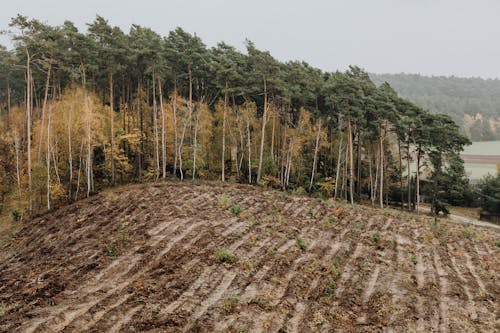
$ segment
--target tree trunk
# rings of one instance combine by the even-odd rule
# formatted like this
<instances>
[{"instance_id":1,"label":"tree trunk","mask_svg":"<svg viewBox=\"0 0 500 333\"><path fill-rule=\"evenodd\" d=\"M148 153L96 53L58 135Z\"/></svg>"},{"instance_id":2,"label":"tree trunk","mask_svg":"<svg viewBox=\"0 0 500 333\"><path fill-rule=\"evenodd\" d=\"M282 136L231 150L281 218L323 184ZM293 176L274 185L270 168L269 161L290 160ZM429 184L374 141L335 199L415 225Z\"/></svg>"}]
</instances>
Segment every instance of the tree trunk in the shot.
<instances>
[{"instance_id":1,"label":"tree trunk","mask_svg":"<svg viewBox=\"0 0 500 333\"><path fill-rule=\"evenodd\" d=\"M20 153L20 142L19 135L17 129L15 129L14 134L14 145L16 156L16 172L17 184L18 188L19 200L21 200L22 196L21 188L20 169L19 157Z\"/></svg>"},{"instance_id":2,"label":"tree trunk","mask_svg":"<svg viewBox=\"0 0 500 333\"><path fill-rule=\"evenodd\" d=\"M246 123L247 139L248 159L248 179L250 185L252 182L252 171L251 148L251 142L250 123L250 118L248 114L246 117Z\"/></svg>"},{"instance_id":3,"label":"tree trunk","mask_svg":"<svg viewBox=\"0 0 500 333\"><path fill-rule=\"evenodd\" d=\"M173 171L175 176L177 172L177 164L178 158L177 154L178 144L177 121L177 82L175 78L174 80L174 84L173 103L173 117L174 137L174 167Z\"/></svg>"},{"instance_id":4,"label":"tree trunk","mask_svg":"<svg viewBox=\"0 0 500 333\"><path fill-rule=\"evenodd\" d=\"M222 182L225 182L225 149L226 151L225 142L225 135L226 123L226 119L228 100L228 81L226 78L225 83L225 88L224 105L223 116L222 133L222 137L221 166L221 178Z\"/></svg>"},{"instance_id":5,"label":"tree trunk","mask_svg":"<svg viewBox=\"0 0 500 333\"><path fill-rule=\"evenodd\" d=\"M399 166L400 186L400 192L401 208L403 211L404 207L404 203L403 184L403 178L402 161L401 142L400 136L398 135L397 134L398 148Z\"/></svg>"},{"instance_id":6,"label":"tree trunk","mask_svg":"<svg viewBox=\"0 0 500 333\"><path fill-rule=\"evenodd\" d=\"M265 77L264 77L263 81L264 87L264 107L262 119L261 135L260 148L259 157L259 161L257 177L257 183L259 183L261 179L262 165L263 159L263 155L265 139L265 130L268 110L267 109L267 81Z\"/></svg>"},{"instance_id":7,"label":"tree trunk","mask_svg":"<svg viewBox=\"0 0 500 333\"><path fill-rule=\"evenodd\" d=\"M155 169L155 178L156 182L159 179L160 175L160 169L159 146L158 123L158 114L156 98L156 81L154 69L153 68L152 87L153 109L153 119L154 133L155 139L154 137Z\"/></svg>"},{"instance_id":8,"label":"tree trunk","mask_svg":"<svg viewBox=\"0 0 500 333\"><path fill-rule=\"evenodd\" d=\"M335 186L334 193L334 200L338 199L337 198L338 192L338 183L340 175L340 171L341 161L342 151L343 137L341 133L340 134L340 140L338 150L338 156L336 170Z\"/></svg>"},{"instance_id":9,"label":"tree trunk","mask_svg":"<svg viewBox=\"0 0 500 333\"><path fill-rule=\"evenodd\" d=\"M380 160L380 188L379 196L380 204L380 208L384 208L383 198L384 184L384 149L382 132L382 128L380 125L379 129L380 133L379 140Z\"/></svg>"},{"instance_id":10,"label":"tree trunk","mask_svg":"<svg viewBox=\"0 0 500 333\"><path fill-rule=\"evenodd\" d=\"M28 50L26 47L26 53L27 57L26 64L27 62L26 77L27 86L26 99L27 125L27 144L28 182L28 208L29 216L32 216L32 178L31 155L31 125L32 91L32 82L30 62L31 62L30 55Z\"/></svg>"},{"instance_id":11,"label":"tree trunk","mask_svg":"<svg viewBox=\"0 0 500 333\"><path fill-rule=\"evenodd\" d=\"M115 176L115 167L114 146L115 148L114 141L114 108L113 79L113 74L110 70L108 73L109 92L110 114L109 113L110 119L110 142L111 148L110 146L111 156L111 185L114 186L116 181Z\"/></svg>"},{"instance_id":12,"label":"tree trunk","mask_svg":"<svg viewBox=\"0 0 500 333\"><path fill-rule=\"evenodd\" d=\"M357 183L357 189L358 197L361 198L361 171L362 163L361 154L362 140L361 135L361 131L358 127L357 134L358 138L357 143L358 143L357 148L357 180L356 185Z\"/></svg>"},{"instance_id":13,"label":"tree trunk","mask_svg":"<svg viewBox=\"0 0 500 333\"><path fill-rule=\"evenodd\" d=\"M68 155L69 173L68 196L71 200L72 196L72 191L73 171L73 167L72 146L72 139L71 126L72 122L73 104L73 98L72 100L68 114L67 130L68 132Z\"/></svg>"},{"instance_id":14,"label":"tree trunk","mask_svg":"<svg viewBox=\"0 0 500 333\"><path fill-rule=\"evenodd\" d=\"M408 211L411 211L411 165L411 161L410 142L410 131L408 135L407 159L407 174L408 180L407 178L408 190L407 188L408 195L408 199L407 197L408 203Z\"/></svg>"},{"instance_id":15,"label":"tree trunk","mask_svg":"<svg viewBox=\"0 0 500 333\"><path fill-rule=\"evenodd\" d=\"M194 135L194 139L193 146L194 144L193 151L193 168L192 177L193 181L195 179L196 169L197 149L198 148L197 137L199 121L199 112L197 112L196 115L195 122Z\"/></svg>"},{"instance_id":16,"label":"tree trunk","mask_svg":"<svg viewBox=\"0 0 500 333\"><path fill-rule=\"evenodd\" d=\"M86 85L86 81L85 68L82 62L81 64L82 70L82 83L84 95L84 107L86 115L87 149L86 173L87 179L87 197L90 197L91 192L92 188L92 167L91 169L92 162L91 139L91 113L90 108L88 104L88 99Z\"/></svg>"},{"instance_id":17,"label":"tree trunk","mask_svg":"<svg viewBox=\"0 0 500 333\"><path fill-rule=\"evenodd\" d=\"M420 147L418 147L416 154L417 158L416 159L416 203L416 210L417 214L419 214L420 194L420 186L419 181L420 183L420 178L419 174L420 172L420 157L421 159Z\"/></svg>"},{"instance_id":18,"label":"tree trunk","mask_svg":"<svg viewBox=\"0 0 500 333\"><path fill-rule=\"evenodd\" d=\"M310 183L309 187L309 191L311 191L313 185L315 172L316 171L317 163L317 159L319 148L320 139L321 135L321 118L318 123L318 129L316 139L314 155Z\"/></svg>"},{"instance_id":19,"label":"tree trunk","mask_svg":"<svg viewBox=\"0 0 500 333\"><path fill-rule=\"evenodd\" d=\"M50 197L51 182L50 173L50 167L51 155L50 146L51 148L50 139L50 135L51 117L51 113L52 105L49 105L47 118L48 116L47 125L47 154L46 158L47 176L47 210L50 210L51 206Z\"/></svg>"},{"instance_id":20,"label":"tree trunk","mask_svg":"<svg viewBox=\"0 0 500 333\"><path fill-rule=\"evenodd\" d=\"M162 178L165 179L166 177L166 133L165 114L163 104L163 98L161 80L162 79L158 78L158 82L160 102L161 120L162 124L161 131L161 143L162 149L161 147L162 155Z\"/></svg>"},{"instance_id":21,"label":"tree trunk","mask_svg":"<svg viewBox=\"0 0 500 333\"><path fill-rule=\"evenodd\" d=\"M353 195L354 189L354 172L353 151L353 143L352 132L351 119L349 115L348 120L348 134L349 156L349 182L350 200L351 204L354 204L354 199Z\"/></svg>"},{"instance_id":22,"label":"tree trunk","mask_svg":"<svg viewBox=\"0 0 500 333\"><path fill-rule=\"evenodd\" d=\"M41 120L42 124L40 133L39 137L37 155L37 161L40 161L41 157L41 144L43 140L44 133L45 117L46 108L48 97L48 93L50 80L52 65L52 59L51 57L49 64L49 66L46 79L44 95L44 100L42 106L42 116Z\"/></svg>"}]
</instances>

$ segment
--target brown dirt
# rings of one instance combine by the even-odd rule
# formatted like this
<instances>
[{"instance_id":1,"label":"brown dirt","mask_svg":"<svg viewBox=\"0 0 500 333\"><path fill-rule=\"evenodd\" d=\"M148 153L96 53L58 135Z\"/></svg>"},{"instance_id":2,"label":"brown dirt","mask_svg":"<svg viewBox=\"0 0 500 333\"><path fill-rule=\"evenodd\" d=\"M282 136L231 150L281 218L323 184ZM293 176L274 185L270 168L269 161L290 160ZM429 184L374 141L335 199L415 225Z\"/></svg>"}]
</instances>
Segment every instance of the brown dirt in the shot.
<instances>
[{"instance_id":1,"label":"brown dirt","mask_svg":"<svg viewBox=\"0 0 500 333\"><path fill-rule=\"evenodd\" d=\"M500 237L499 231L441 223L438 227L427 217L328 202L242 185L164 183L123 187L97 195L28 222L0 251L0 331L5 332L430 332L500 332L500 250L495 243ZM216 247L226 247L235 257L234 263L219 263L213 254ZM340 206L344 211L339 220L329 219ZM229 208L238 203L242 211L236 216Z\"/></svg>"}]
</instances>

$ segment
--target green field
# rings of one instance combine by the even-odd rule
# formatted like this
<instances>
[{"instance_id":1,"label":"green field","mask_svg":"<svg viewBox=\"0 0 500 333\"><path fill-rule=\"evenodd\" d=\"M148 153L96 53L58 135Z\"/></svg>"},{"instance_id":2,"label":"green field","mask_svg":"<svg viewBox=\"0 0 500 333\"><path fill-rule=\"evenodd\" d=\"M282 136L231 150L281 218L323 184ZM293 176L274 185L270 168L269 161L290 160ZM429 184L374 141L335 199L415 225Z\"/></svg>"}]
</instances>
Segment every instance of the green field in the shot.
<instances>
[{"instance_id":1,"label":"green field","mask_svg":"<svg viewBox=\"0 0 500 333\"><path fill-rule=\"evenodd\" d=\"M472 145L465 147L463 154L466 155L500 155L500 141L488 141L484 142L473 142ZM488 174L495 174L497 169L495 164L469 163L465 163L465 167L467 174L472 180L481 178Z\"/></svg>"},{"instance_id":2,"label":"green field","mask_svg":"<svg viewBox=\"0 0 500 333\"><path fill-rule=\"evenodd\" d=\"M500 155L500 141L485 141L483 142L473 142L471 146L466 146L463 152L463 154L468 155Z\"/></svg>"}]
</instances>

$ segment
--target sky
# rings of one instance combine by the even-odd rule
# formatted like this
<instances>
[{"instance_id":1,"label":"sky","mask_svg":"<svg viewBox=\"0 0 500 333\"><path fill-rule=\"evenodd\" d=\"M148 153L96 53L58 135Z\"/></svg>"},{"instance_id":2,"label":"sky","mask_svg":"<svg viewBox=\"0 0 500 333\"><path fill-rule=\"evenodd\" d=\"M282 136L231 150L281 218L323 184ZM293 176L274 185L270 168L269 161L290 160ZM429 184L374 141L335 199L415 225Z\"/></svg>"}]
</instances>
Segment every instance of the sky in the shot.
<instances>
[{"instance_id":1,"label":"sky","mask_svg":"<svg viewBox=\"0 0 500 333\"><path fill-rule=\"evenodd\" d=\"M243 51L245 39L252 40L259 49L269 50L274 57L282 61L301 60L326 71L345 70L350 64L359 66L373 73L418 73L424 75L451 75L466 77L500 78L500 0L300 0L133 0L20 0L14 1L0 0L0 30L8 29L9 19L19 13L42 21L51 25L60 25L66 20L74 22L82 31L86 31L86 23L92 22L97 14L106 18L110 24L118 26L128 33L131 24L146 26L165 36L178 26L201 37L208 46L213 46L221 40ZM0 44L10 46L7 36L0 36Z\"/></svg>"}]
</instances>

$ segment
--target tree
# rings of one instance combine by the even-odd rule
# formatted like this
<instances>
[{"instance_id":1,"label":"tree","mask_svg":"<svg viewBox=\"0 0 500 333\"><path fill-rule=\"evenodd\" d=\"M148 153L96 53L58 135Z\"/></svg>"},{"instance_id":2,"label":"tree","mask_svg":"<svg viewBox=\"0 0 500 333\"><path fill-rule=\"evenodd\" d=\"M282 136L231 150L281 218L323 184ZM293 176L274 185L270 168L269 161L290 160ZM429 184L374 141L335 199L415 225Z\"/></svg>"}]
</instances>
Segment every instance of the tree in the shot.
<instances>
[{"instance_id":1,"label":"tree","mask_svg":"<svg viewBox=\"0 0 500 333\"><path fill-rule=\"evenodd\" d=\"M252 74L256 81L260 80L262 82L263 100L263 107L260 142L259 157L257 176L256 182L259 183L262 175L262 166L264 149L265 139L265 131L268 118L268 101L269 83L275 82L276 77L279 73L279 68L276 60L272 57L268 51L261 51L257 49L251 41L246 41L247 49L249 56L249 62L251 66Z\"/></svg>"}]
</instances>

